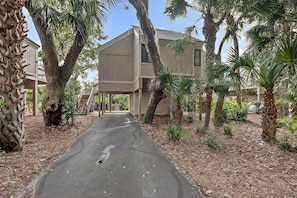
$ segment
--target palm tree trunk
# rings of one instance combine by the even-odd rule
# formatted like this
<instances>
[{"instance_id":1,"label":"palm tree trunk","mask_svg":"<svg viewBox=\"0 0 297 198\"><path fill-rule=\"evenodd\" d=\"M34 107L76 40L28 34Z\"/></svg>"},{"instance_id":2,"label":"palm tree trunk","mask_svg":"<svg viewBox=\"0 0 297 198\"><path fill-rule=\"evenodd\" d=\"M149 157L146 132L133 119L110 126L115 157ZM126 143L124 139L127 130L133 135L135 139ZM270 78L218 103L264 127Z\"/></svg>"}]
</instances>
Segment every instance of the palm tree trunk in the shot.
<instances>
[{"instance_id":1,"label":"palm tree trunk","mask_svg":"<svg viewBox=\"0 0 297 198\"><path fill-rule=\"evenodd\" d=\"M24 97L25 92L24 90L25 72L22 64L23 52L23 40L25 39L26 35L24 27L25 21L22 11L23 6L22 1L16 0L13 1L9 0L1 0L0 7L0 40L2 43L0 46L0 96L4 97L5 104L0 107L0 149L7 151L18 151L22 149L22 143L25 139L24 124L24 108L25 110Z\"/></svg>"},{"instance_id":2,"label":"palm tree trunk","mask_svg":"<svg viewBox=\"0 0 297 198\"><path fill-rule=\"evenodd\" d=\"M292 109L291 112L292 117L297 120L297 101L294 101L291 106Z\"/></svg>"},{"instance_id":3,"label":"palm tree trunk","mask_svg":"<svg viewBox=\"0 0 297 198\"><path fill-rule=\"evenodd\" d=\"M267 88L264 94L264 104L262 118L262 137L264 141L269 141L267 142L274 140L276 135L276 127L277 113L277 109L275 105L273 90L272 88Z\"/></svg>"},{"instance_id":4,"label":"palm tree trunk","mask_svg":"<svg viewBox=\"0 0 297 198\"><path fill-rule=\"evenodd\" d=\"M219 94L219 95L216 105L214 119L214 126L218 127L223 126L224 120L223 112L222 112L224 101L224 94Z\"/></svg>"},{"instance_id":5,"label":"palm tree trunk","mask_svg":"<svg viewBox=\"0 0 297 198\"><path fill-rule=\"evenodd\" d=\"M182 122L183 113L182 108L181 101L179 100L177 100L176 110L175 117L176 119L178 124L181 124Z\"/></svg>"},{"instance_id":6,"label":"palm tree trunk","mask_svg":"<svg viewBox=\"0 0 297 198\"><path fill-rule=\"evenodd\" d=\"M206 127L209 127L210 119L211 111L212 95L212 91L209 87L206 91L206 107L205 118L205 122L204 126Z\"/></svg>"}]
</instances>

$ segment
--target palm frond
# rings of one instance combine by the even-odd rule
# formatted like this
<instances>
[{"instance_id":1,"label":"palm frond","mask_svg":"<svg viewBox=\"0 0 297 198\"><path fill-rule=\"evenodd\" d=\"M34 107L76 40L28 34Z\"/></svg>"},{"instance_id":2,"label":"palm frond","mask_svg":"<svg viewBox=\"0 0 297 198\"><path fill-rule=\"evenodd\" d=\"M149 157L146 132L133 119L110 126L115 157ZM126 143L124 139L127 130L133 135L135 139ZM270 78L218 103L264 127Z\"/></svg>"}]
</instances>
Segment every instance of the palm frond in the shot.
<instances>
[{"instance_id":1,"label":"palm frond","mask_svg":"<svg viewBox=\"0 0 297 198\"><path fill-rule=\"evenodd\" d=\"M178 39L169 43L167 46L170 52L177 56L181 57L182 56L191 49L192 46L191 41L191 37L187 35L185 35L180 39Z\"/></svg>"},{"instance_id":2,"label":"palm frond","mask_svg":"<svg viewBox=\"0 0 297 198\"><path fill-rule=\"evenodd\" d=\"M286 66L288 70L291 75L295 75L296 74L297 58L297 39L293 37L287 35L282 38L281 38L280 42L278 46L276 57L276 61L279 63L285 63Z\"/></svg>"},{"instance_id":3,"label":"palm frond","mask_svg":"<svg viewBox=\"0 0 297 198\"><path fill-rule=\"evenodd\" d=\"M164 14L168 16L170 20L174 20L175 18L180 16L185 17L187 16L187 7L190 6L187 2L188 1L182 0L167 0L167 4L165 9Z\"/></svg>"}]
</instances>

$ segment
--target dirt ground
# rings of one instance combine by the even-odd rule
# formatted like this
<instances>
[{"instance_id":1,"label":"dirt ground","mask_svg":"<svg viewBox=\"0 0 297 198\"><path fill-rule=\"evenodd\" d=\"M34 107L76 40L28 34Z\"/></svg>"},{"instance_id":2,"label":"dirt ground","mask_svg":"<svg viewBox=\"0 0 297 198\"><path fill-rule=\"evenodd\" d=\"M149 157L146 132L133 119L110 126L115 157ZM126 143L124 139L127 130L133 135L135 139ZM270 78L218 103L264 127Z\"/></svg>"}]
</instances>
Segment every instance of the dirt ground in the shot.
<instances>
[{"instance_id":1,"label":"dirt ground","mask_svg":"<svg viewBox=\"0 0 297 198\"><path fill-rule=\"evenodd\" d=\"M164 132L168 125L168 117L157 117L152 125L142 125L151 136L154 142L165 154L169 156L180 171L187 175L190 180L202 188L209 197L272 197L286 197L290 198L297 197L297 154L284 152L280 151L275 145L271 145L261 140L260 116L256 114L250 114L247 122L239 123L232 126L232 136L226 136L221 128L215 128L211 126L205 134L195 133L196 124L203 125L197 121L191 124L183 123L183 129L187 132L182 140L178 142L169 141ZM50 128L43 125L42 116L25 116L26 139L23 151L18 153L11 153L0 156L0 197L7 197L14 196L18 193L27 189L26 187L46 170L50 164L61 156L78 137L84 133L97 116L78 116L75 128L61 127ZM206 138L211 135L217 137L220 141L220 148L217 150L213 150L207 147L205 143ZM279 139L291 135L287 132L279 129L277 134ZM295 143L296 139L289 139Z\"/></svg>"},{"instance_id":2,"label":"dirt ground","mask_svg":"<svg viewBox=\"0 0 297 198\"><path fill-rule=\"evenodd\" d=\"M168 125L165 121L161 119L152 125L146 125L142 126L152 135L154 143L159 146L164 153L169 156L179 169L201 188L209 197L242 198L265 198L297 198L297 154L280 151L276 145L271 145L261 140L261 117L257 114L249 114L247 122L240 122L232 126L232 137L224 135L223 129L210 126L209 130L204 134L196 133L195 128L198 123L202 127L203 123L197 122L190 124L187 123L183 124L183 128L186 132L184 139L178 142L169 141L167 137L164 136L164 132ZM214 136L220 141L221 145L218 150L212 150L204 143L209 136ZM296 141L291 134L286 131L278 129L277 135L277 139L281 139L288 136L292 144L296 145Z\"/></svg>"}]
</instances>

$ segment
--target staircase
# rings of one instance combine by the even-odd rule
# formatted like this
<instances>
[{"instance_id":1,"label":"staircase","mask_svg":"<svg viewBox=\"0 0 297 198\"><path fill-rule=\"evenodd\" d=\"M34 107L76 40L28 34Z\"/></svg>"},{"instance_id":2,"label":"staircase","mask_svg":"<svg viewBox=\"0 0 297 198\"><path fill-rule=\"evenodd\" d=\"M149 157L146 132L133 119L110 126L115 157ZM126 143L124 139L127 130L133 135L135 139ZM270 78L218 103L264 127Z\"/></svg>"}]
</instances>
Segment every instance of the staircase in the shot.
<instances>
[{"instance_id":1,"label":"staircase","mask_svg":"<svg viewBox=\"0 0 297 198\"><path fill-rule=\"evenodd\" d=\"M94 88L92 88L91 92L88 94L84 93L80 95L79 105L79 109L78 114L83 115L88 115L90 111L91 106L92 106L94 94Z\"/></svg>"}]
</instances>

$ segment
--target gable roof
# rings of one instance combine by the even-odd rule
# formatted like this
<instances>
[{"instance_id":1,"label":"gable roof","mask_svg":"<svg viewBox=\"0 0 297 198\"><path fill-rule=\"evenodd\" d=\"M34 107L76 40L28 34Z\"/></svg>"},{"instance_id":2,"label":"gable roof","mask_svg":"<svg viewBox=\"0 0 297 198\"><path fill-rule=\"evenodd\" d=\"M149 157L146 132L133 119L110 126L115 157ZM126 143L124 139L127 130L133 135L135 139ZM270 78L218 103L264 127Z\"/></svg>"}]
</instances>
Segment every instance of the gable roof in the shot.
<instances>
[{"instance_id":1,"label":"gable roof","mask_svg":"<svg viewBox=\"0 0 297 198\"><path fill-rule=\"evenodd\" d=\"M183 33L170 30L160 29L156 28L158 29L155 29L156 33L156 38L160 40L160 39L165 40L169 40L173 41L179 39L181 39L184 35ZM121 34L113 39L104 44L100 47L99 46L98 51L102 51L104 49L112 45L122 39L128 36L133 33L142 34L141 28L138 26L131 26L131 28L125 32ZM195 42L204 42L196 38L192 37L192 41Z\"/></svg>"},{"instance_id":2,"label":"gable roof","mask_svg":"<svg viewBox=\"0 0 297 198\"><path fill-rule=\"evenodd\" d=\"M174 31L170 30L156 28L155 30L156 32L156 36L158 39L169 40L175 41L173 40L181 39L184 35L184 33ZM138 31L139 32L141 32L141 30L139 26L133 26L130 28L132 28ZM204 42L194 37L192 37L192 41L195 42Z\"/></svg>"}]
</instances>

